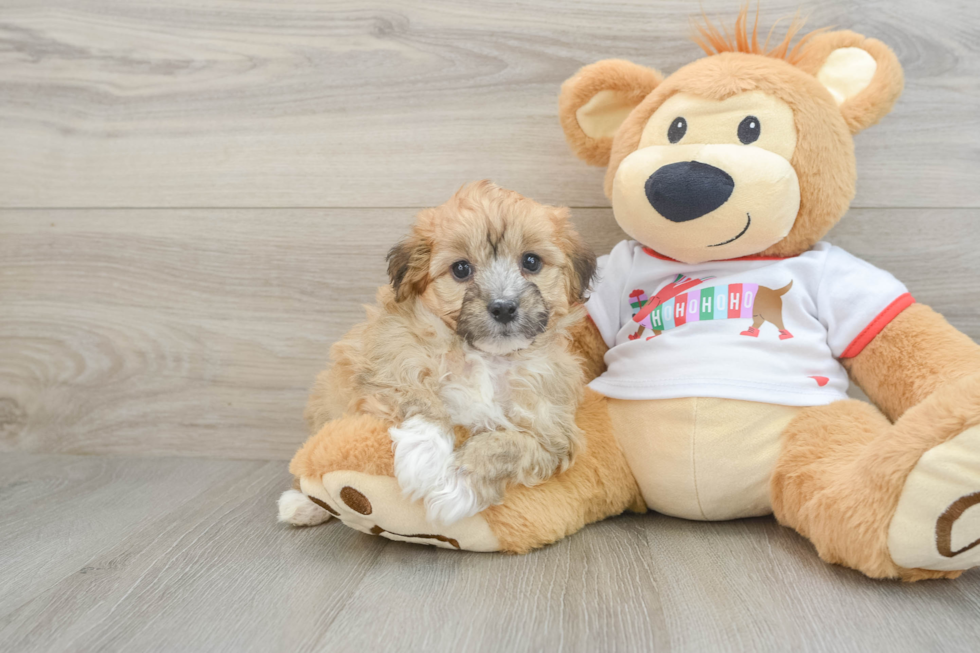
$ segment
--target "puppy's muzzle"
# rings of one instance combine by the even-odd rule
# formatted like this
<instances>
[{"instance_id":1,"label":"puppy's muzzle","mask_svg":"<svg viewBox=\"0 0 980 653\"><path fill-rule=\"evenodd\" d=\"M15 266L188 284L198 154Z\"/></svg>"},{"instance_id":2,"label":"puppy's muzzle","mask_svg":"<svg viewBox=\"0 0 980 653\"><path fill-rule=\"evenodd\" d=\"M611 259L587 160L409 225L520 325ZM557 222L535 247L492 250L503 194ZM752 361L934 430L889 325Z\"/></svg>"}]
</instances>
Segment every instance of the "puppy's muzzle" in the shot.
<instances>
[{"instance_id":1,"label":"puppy's muzzle","mask_svg":"<svg viewBox=\"0 0 980 653\"><path fill-rule=\"evenodd\" d=\"M714 166L696 161L683 161L662 166L648 178L645 184L645 193L650 203L659 214L669 221L678 223L693 220L708 214L722 206L732 194L734 189L734 179L723 170Z\"/></svg>"},{"instance_id":2,"label":"puppy's muzzle","mask_svg":"<svg viewBox=\"0 0 980 653\"><path fill-rule=\"evenodd\" d=\"M518 303L512 300L495 299L488 304L488 311L494 320L499 323L505 325L516 319L518 315Z\"/></svg>"}]
</instances>

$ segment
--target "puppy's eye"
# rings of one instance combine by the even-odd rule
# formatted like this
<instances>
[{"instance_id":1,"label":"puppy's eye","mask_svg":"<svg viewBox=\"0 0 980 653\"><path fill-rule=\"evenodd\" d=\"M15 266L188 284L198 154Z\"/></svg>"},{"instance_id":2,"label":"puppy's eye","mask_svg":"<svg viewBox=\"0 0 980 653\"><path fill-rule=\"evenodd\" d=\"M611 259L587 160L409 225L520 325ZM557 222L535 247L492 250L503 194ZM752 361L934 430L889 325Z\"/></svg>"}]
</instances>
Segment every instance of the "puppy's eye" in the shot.
<instances>
[{"instance_id":1,"label":"puppy's eye","mask_svg":"<svg viewBox=\"0 0 980 653\"><path fill-rule=\"evenodd\" d=\"M744 144L749 144L758 140L761 133L761 124L758 118L754 116L747 116L739 124L737 133L740 141Z\"/></svg>"},{"instance_id":2,"label":"puppy's eye","mask_svg":"<svg viewBox=\"0 0 980 653\"><path fill-rule=\"evenodd\" d=\"M454 278L459 281L463 281L469 278L472 274L472 266L468 261L464 260L454 262L450 267L450 270Z\"/></svg>"},{"instance_id":3,"label":"puppy's eye","mask_svg":"<svg viewBox=\"0 0 980 653\"><path fill-rule=\"evenodd\" d=\"M522 258L522 267L527 271L533 273L539 272L542 266L542 261L539 256L533 253L525 253Z\"/></svg>"},{"instance_id":4,"label":"puppy's eye","mask_svg":"<svg viewBox=\"0 0 980 653\"><path fill-rule=\"evenodd\" d=\"M667 136L670 143L674 144L681 140L686 133L687 125L685 118L681 117L677 117L672 122L668 130Z\"/></svg>"}]
</instances>

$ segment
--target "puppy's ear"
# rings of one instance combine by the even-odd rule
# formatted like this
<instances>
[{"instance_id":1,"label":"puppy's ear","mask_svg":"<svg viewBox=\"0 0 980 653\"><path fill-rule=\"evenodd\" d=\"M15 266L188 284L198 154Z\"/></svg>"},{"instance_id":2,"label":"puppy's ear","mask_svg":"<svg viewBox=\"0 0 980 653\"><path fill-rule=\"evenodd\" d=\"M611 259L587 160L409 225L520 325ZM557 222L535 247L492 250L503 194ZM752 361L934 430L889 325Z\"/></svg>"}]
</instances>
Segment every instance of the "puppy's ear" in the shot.
<instances>
[{"instance_id":1,"label":"puppy's ear","mask_svg":"<svg viewBox=\"0 0 980 653\"><path fill-rule=\"evenodd\" d=\"M584 300L585 296L596 276L597 268L596 256L590 247L584 243L579 236L575 234L575 247L569 255L575 275L571 295L576 303Z\"/></svg>"},{"instance_id":2,"label":"puppy's ear","mask_svg":"<svg viewBox=\"0 0 980 653\"><path fill-rule=\"evenodd\" d=\"M431 253L431 247L418 235L414 233L392 248L387 255L388 269L388 274L395 293L395 300L400 302L423 293L429 282L429 265Z\"/></svg>"},{"instance_id":3,"label":"puppy's ear","mask_svg":"<svg viewBox=\"0 0 980 653\"><path fill-rule=\"evenodd\" d=\"M559 243L570 265L566 275L566 282L569 302L573 304L583 301L596 275L597 267L596 257L593 251L572 227L569 220L569 212L567 208L560 208L555 211L553 218L559 234Z\"/></svg>"}]
</instances>

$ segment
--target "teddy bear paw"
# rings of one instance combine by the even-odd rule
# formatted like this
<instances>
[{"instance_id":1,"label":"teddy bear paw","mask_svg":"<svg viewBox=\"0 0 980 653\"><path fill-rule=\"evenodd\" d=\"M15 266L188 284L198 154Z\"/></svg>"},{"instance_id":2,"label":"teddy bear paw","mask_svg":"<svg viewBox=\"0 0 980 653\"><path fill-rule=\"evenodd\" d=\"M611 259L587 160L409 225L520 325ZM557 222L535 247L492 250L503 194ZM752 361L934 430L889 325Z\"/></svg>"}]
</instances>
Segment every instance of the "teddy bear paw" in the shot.
<instances>
[{"instance_id":1,"label":"teddy bear paw","mask_svg":"<svg viewBox=\"0 0 980 653\"><path fill-rule=\"evenodd\" d=\"M968 569L980 565L980 426L976 426L925 452L907 477L896 510L889 527L888 540L889 552L894 562L902 567L941 571L955 571Z\"/></svg>"},{"instance_id":2,"label":"teddy bear paw","mask_svg":"<svg viewBox=\"0 0 980 653\"><path fill-rule=\"evenodd\" d=\"M484 551L497 551L502 548L485 518L479 514L463 518L450 525L435 523L428 519L423 502L410 500L404 495L395 478L347 470L328 472L322 478L302 477L300 481L302 493L336 513L336 517L345 525L361 532L394 540L428 545L457 550Z\"/></svg>"}]
</instances>

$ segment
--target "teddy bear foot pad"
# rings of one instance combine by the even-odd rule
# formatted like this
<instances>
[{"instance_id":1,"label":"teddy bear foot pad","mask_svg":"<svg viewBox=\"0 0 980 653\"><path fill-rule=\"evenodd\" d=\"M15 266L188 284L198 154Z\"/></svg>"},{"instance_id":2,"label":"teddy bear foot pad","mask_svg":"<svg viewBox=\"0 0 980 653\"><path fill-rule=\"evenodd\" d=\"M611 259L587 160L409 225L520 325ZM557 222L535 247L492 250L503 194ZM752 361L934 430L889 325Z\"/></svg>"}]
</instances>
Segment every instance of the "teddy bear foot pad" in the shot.
<instances>
[{"instance_id":1,"label":"teddy bear foot pad","mask_svg":"<svg viewBox=\"0 0 980 653\"><path fill-rule=\"evenodd\" d=\"M393 540L430 545L449 549L487 552L500 550L499 542L482 515L476 515L447 526L436 525L426 520L424 507L421 501L411 501L403 496L395 478L345 470L327 473L320 479L305 477L300 479L301 490L309 498L342 521L347 526L370 535L378 535Z\"/></svg>"},{"instance_id":2,"label":"teddy bear foot pad","mask_svg":"<svg viewBox=\"0 0 980 653\"><path fill-rule=\"evenodd\" d=\"M890 525L888 543L890 554L895 563L903 567L945 571L964 570L980 565L980 487L976 481L980 476L980 426L969 429L948 441L926 452L920 459L907 478L894 516Z\"/></svg>"}]
</instances>

